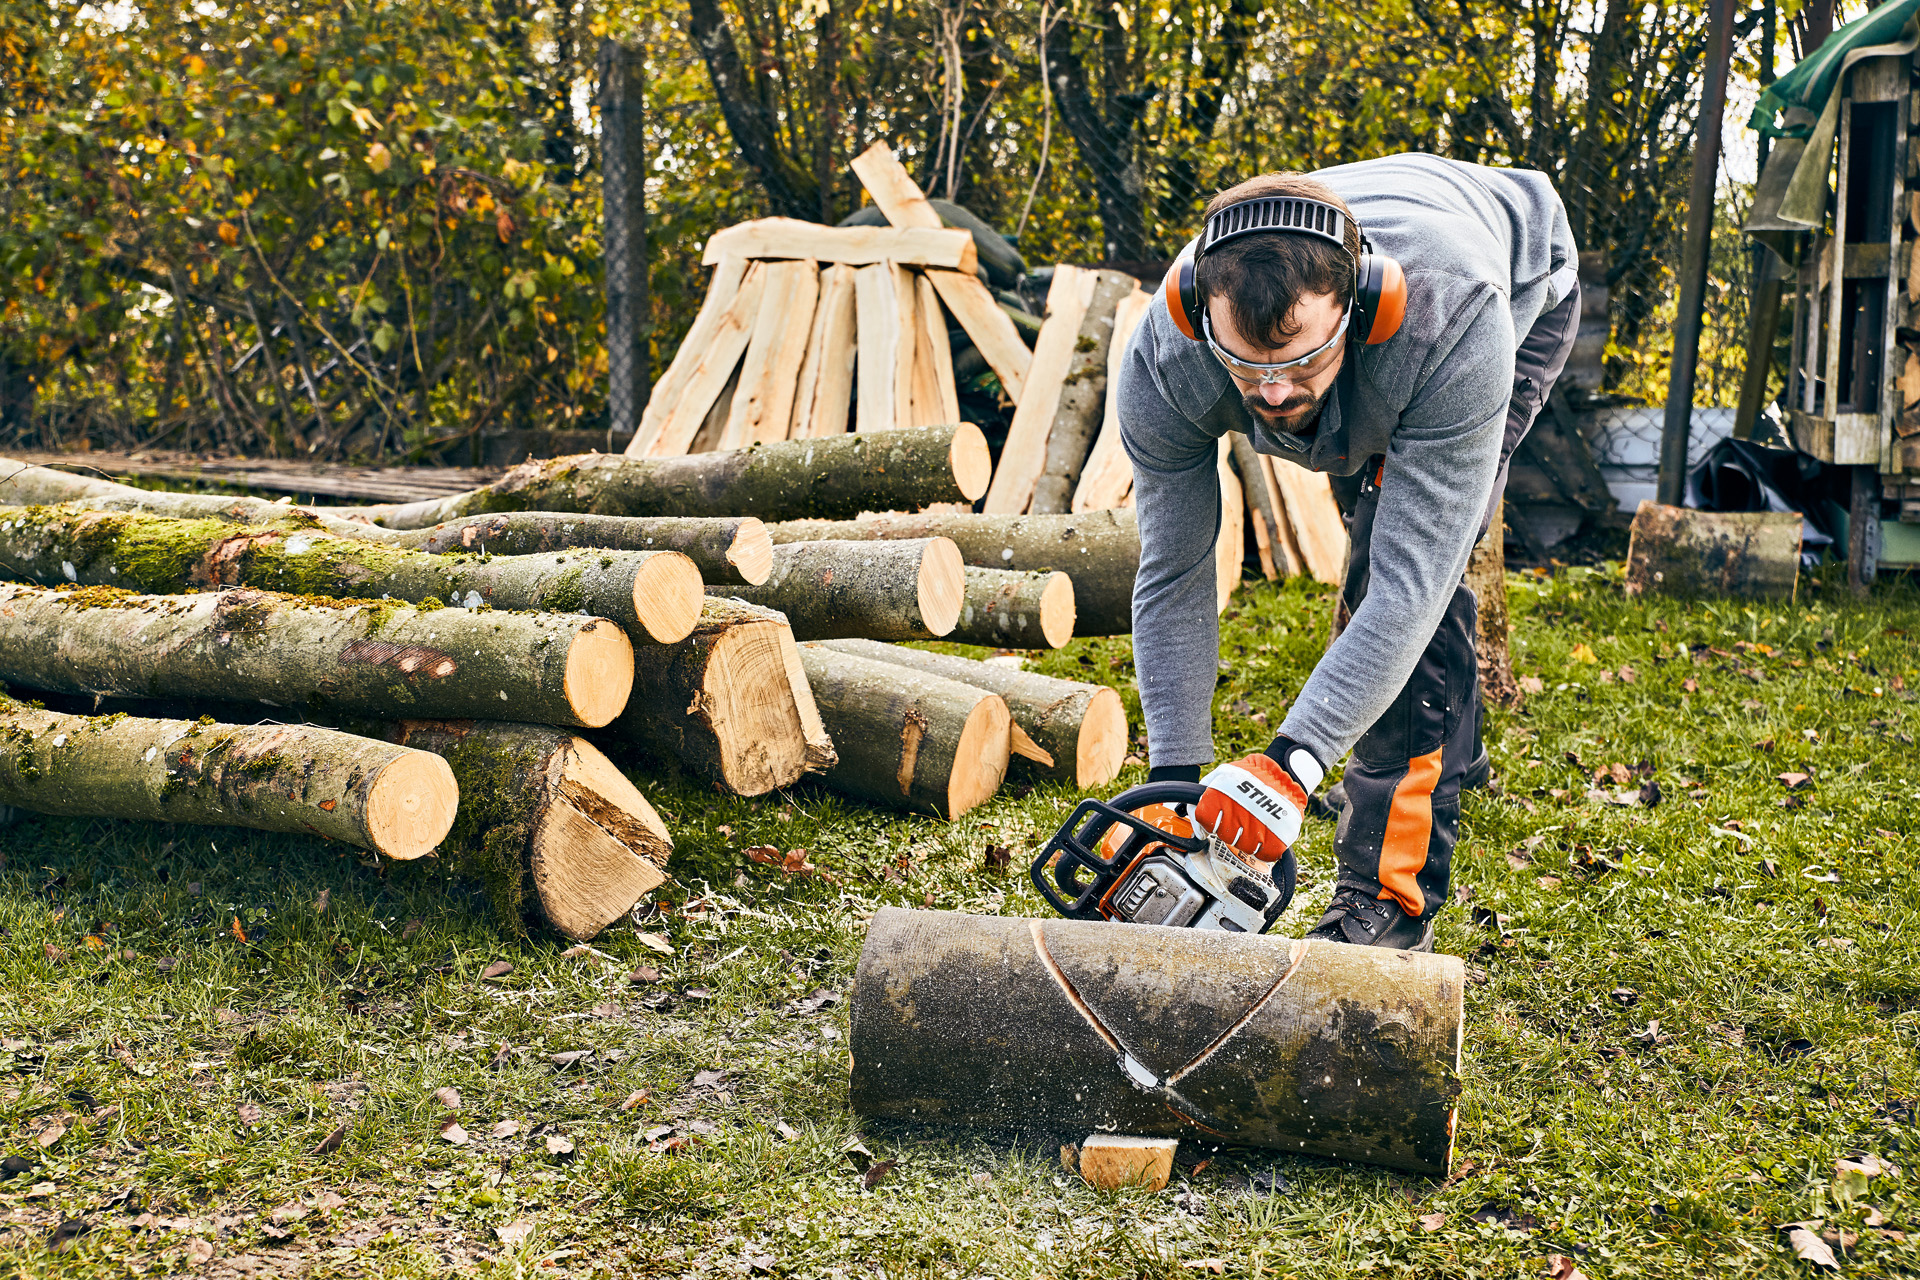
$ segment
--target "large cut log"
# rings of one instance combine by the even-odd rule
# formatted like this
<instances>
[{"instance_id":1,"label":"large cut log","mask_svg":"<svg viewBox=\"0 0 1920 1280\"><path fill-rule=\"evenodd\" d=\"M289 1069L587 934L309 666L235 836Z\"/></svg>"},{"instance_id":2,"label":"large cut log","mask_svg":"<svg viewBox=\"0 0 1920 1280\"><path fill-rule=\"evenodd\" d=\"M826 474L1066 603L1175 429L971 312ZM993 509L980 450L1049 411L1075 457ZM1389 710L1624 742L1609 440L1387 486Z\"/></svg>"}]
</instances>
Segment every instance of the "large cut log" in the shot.
<instances>
[{"instance_id":1,"label":"large cut log","mask_svg":"<svg viewBox=\"0 0 1920 1280\"><path fill-rule=\"evenodd\" d=\"M1462 1042L1464 967L1458 957L1207 930L1052 919L989 917L883 908L873 917L854 977L850 1025L851 1105L860 1116L1008 1129L1100 1130L1140 1135L1184 1135L1444 1176L1451 1161Z\"/></svg>"},{"instance_id":2,"label":"large cut log","mask_svg":"<svg viewBox=\"0 0 1920 1280\"><path fill-rule=\"evenodd\" d=\"M1137 517L1129 510L1099 510L1076 515L990 516L965 513L880 514L848 521L796 520L769 525L769 534L776 545L795 541L900 539L940 536L953 540L967 565L1027 571L1060 569L1073 577L1077 635L1115 635L1131 633L1131 597L1139 562Z\"/></svg>"},{"instance_id":3,"label":"large cut log","mask_svg":"<svg viewBox=\"0 0 1920 1280\"><path fill-rule=\"evenodd\" d=\"M1138 289L1138 280L1118 271L1096 270L1089 302L1081 321L1077 339L1047 437L1044 469L1033 485L1030 513L1063 513L1070 510L1074 491L1087 461L1108 400L1109 372L1108 355L1113 343L1117 306Z\"/></svg>"},{"instance_id":4,"label":"large cut log","mask_svg":"<svg viewBox=\"0 0 1920 1280\"><path fill-rule=\"evenodd\" d=\"M1078 340L1081 323L1091 302L1096 279L1095 272L1062 264L1057 267L1047 298L1047 314L1034 347L1032 360L983 509L988 514L1017 515L1027 511L1036 485L1046 468L1047 440Z\"/></svg>"},{"instance_id":5,"label":"large cut log","mask_svg":"<svg viewBox=\"0 0 1920 1280\"><path fill-rule=\"evenodd\" d=\"M1647 593L1680 597L1731 597L1751 599L1792 599L1796 590L1803 522L1798 512L1706 512L1642 501L1631 522L1625 587L1629 596Z\"/></svg>"},{"instance_id":6,"label":"large cut log","mask_svg":"<svg viewBox=\"0 0 1920 1280\"><path fill-rule=\"evenodd\" d=\"M966 570L952 541L935 537L888 542L825 541L788 543L774 548L772 574L761 586L714 588L713 593L732 596L786 614L797 640L854 636L884 640L923 640L948 636L959 620L967 589Z\"/></svg>"},{"instance_id":7,"label":"large cut log","mask_svg":"<svg viewBox=\"0 0 1920 1280\"><path fill-rule=\"evenodd\" d=\"M649 456L702 362L721 338L721 331L748 267L746 259L735 256L721 259L715 266L703 303L664 375L652 388L639 426L624 451L631 456Z\"/></svg>"},{"instance_id":8,"label":"large cut log","mask_svg":"<svg viewBox=\"0 0 1920 1280\"><path fill-rule=\"evenodd\" d=\"M983 688L1002 697L1027 743L1014 742L1012 771L1038 780L1061 781L1083 790L1103 786L1119 774L1127 749L1128 726L1122 697L1110 687L1063 680L994 663L865 640L822 641L822 647L874 661L890 663Z\"/></svg>"},{"instance_id":9,"label":"large cut log","mask_svg":"<svg viewBox=\"0 0 1920 1280\"><path fill-rule=\"evenodd\" d=\"M1317 582L1338 586L1343 579L1348 551L1348 535L1326 473L1310 471L1288 460L1265 455L1264 460L1276 483L1295 545L1306 569Z\"/></svg>"},{"instance_id":10,"label":"large cut log","mask_svg":"<svg viewBox=\"0 0 1920 1280\"><path fill-rule=\"evenodd\" d=\"M1060 648L1073 638L1075 622L1074 586L1069 574L1059 571L1023 571L970 567L965 568L965 599L956 627L943 638L956 642L1016 649Z\"/></svg>"},{"instance_id":11,"label":"large cut log","mask_svg":"<svg viewBox=\"0 0 1920 1280\"><path fill-rule=\"evenodd\" d=\"M691 332L682 342L680 353L689 353L694 359L672 402L665 404L645 450L635 447L649 432L646 417L626 451L628 457L672 458L685 455L720 402L728 398L728 388L737 388L740 365L758 319L765 287L767 263L751 263L710 331L697 340ZM649 400L649 410L659 397L658 392Z\"/></svg>"},{"instance_id":12,"label":"large cut log","mask_svg":"<svg viewBox=\"0 0 1920 1280\"><path fill-rule=\"evenodd\" d=\"M142 595L99 586L64 590L0 583L0 679L9 685L61 693L226 699L385 717L472 717L508 715L532 723L595 727L610 723L625 706L633 678L633 648L623 631L607 620L583 616L448 608L429 610L377 601L338 601L241 588L217 593Z\"/></svg>"},{"instance_id":13,"label":"large cut log","mask_svg":"<svg viewBox=\"0 0 1920 1280\"><path fill-rule=\"evenodd\" d=\"M0 803L59 816L103 817L235 827L327 837L398 859L420 858L442 842L454 821L459 794L451 769L436 755L347 733L301 725L254 726L121 715L82 716L37 709L0 698Z\"/></svg>"},{"instance_id":14,"label":"large cut log","mask_svg":"<svg viewBox=\"0 0 1920 1280\"><path fill-rule=\"evenodd\" d=\"M1119 408L1121 401L1116 382L1130 339L1152 303L1152 296L1138 289L1116 307L1112 337L1107 356L1108 392L1103 403L1101 427L1075 488L1071 510L1077 512L1117 507L1130 495L1133 481L1130 459L1126 455L1119 425Z\"/></svg>"},{"instance_id":15,"label":"large cut log","mask_svg":"<svg viewBox=\"0 0 1920 1280\"><path fill-rule=\"evenodd\" d=\"M740 600L707 597L694 632L678 646L636 651L635 687L625 713L605 732L610 739L634 743L656 756L739 796L759 795L794 784L821 759L819 743L810 737L795 690L786 648L794 642L784 616Z\"/></svg>"},{"instance_id":16,"label":"large cut log","mask_svg":"<svg viewBox=\"0 0 1920 1280\"><path fill-rule=\"evenodd\" d=\"M860 265L887 262L919 266L943 267L971 273L978 269L978 255L971 233L963 230L862 227L831 227L790 218L772 217L736 224L709 237L703 256L704 265L714 265L727 255L760 259L803 259Z\"/></svg>"},{"instance_id":17,"label":"large cut log","mask_svg":"<svg viewBox=\"0 0 1920 1280\"><path fill-rule=\"evenodd\" d=\"M855 310L855 268L843 264L831 264L822 274L819 298L797 387L788 439L841 435L849 429L849 416L857 353L857 332Z\"/></svg>"},{"instance_id":18,"label":"large cut log","mask_svg":"<svg viewBox=\"0 0 1920 1280\"><path fill-rule=\"evenodd\" d=\"M799 646L805 673L838 752L838 762L826 772L826 783L841 791L889 807L954 819L992 797L1004 778L1011 755L1011 718L1005 701L985 689L892 664L875 662L810 643Z\"/></svg>"},{"instance_id":19,"label":"large cut log","mask_svg":"<svg viewBox=\"0 0 1920 1280\"><path fill-rule=\"evenodd\" d=\"M801 367L804 360L820 286L818 265L808 259L765 263L765 284L759 311L741 369L740 380L719 445L725 450L787 439Z\"/></svg>"},{"instance_id":20,"label":"large cut log","mask_svg":"<svg viewBox=\"0 0 1920 1280\"><path fill-rule=\"evenodd\" d=\"M391 544L436 554L521 555L585 548L643 551L674 551L688 556L706 584L758 584L765 581L772 564L772 546L763 521L751 516L711 517L631 517L531 511L462 517L423 529L381 532L395 541Z\"/></svg>"},{"instance_id":21,"label":"large cut log","mask_svg":"<svg viewBox=\"0 0 1920 1280\"><path fill-rule=\"evenodd\" d=\"M74 583L168 594L233 584L289 593L352 597L388 597L418 603L433 599L472 608L480 606L590 615L612 619L638 645L676 642L686 636L698 616L703 589L692 561L678 552L580 551L501 557L437 555L331 537L295 514L282 522L237 528L223 522L38 507L0 510L0 557L15 575L47 585Z\"/></svg>"},{"instance_id":22,"label":"large cut log","mask_svg":"<svg viewBox=\"0 0 1920 1280\"><path fill-rule=\"evenodd\" d=\"M864 511L914 509L936 502L973 501L986 491L992 464L984 435L970 423L779 442L744 450L652 459L593 454L524 462L490 485L444 499L361 509L356 513L398 530L422 528L464 516L505 511L555 511L631 516L724 516L751 513L765 520L852 516Z\"/></svg>"}]
</instances>

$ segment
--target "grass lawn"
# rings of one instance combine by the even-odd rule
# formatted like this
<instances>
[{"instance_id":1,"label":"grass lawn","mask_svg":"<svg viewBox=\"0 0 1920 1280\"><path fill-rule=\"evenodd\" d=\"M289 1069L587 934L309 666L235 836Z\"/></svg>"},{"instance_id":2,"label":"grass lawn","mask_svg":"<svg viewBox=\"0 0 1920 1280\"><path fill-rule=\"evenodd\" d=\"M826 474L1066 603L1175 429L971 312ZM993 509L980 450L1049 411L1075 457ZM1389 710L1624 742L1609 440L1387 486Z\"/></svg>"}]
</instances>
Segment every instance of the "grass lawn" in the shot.
<instances>
[{"instance_id":1,"label":"grass lawn","mask_svg":"<svg viewBox=\"0 0 1920 1280\"><path fill-rule=\"evenodd\" d=\"M675 876L652 915L581 947L501 930L477 892L420 863L373 867L334 845L226 830L25 818L0 832L0 1155L0 1274L999 1276L1544 1276L1558 1254L1589 1276L1805 1275L1782 1223L1811 1222L1854 1276L1920 1272L1920 1152L1915 1145L1920 1017L1920 715L1920 590L1893 584L1865 604L1812 587L1793 608L1627 602L1607 566L1513 578L1515 670L1541 682L1522 713L1495 712L1488 728L1502 792L1471 797L1438 946L1468 959L1466 1062L1455 1171L1448 1181L1189 1143L1166 1192L1100 1194L1062 1171L1053 1141L861 1125L845 1106L845 990L870 912L887 904L1040 915L1024 861L1072 804L1062 789L1009 793L953 825L875 813L814 787L757 803L727 800L655 773L638 777L676 835ZM1327 592L1262 584L1243 589L1227 622L1216 720L1223 756L1262 746L1325 643ZM1095 639L1046 657L1043 669L1131 686L1129 643ZM1303 844L1304 889L1282 932L1310 925L1330 891L1330 824L1313 822ZM813 872L793 875L745 856L756 845L806 849ZM855 1134L888 1169L870 1187L842 1150ZM1012 872L990 866L987 845L1012 847Z\"/></svg>"}]
</instances>

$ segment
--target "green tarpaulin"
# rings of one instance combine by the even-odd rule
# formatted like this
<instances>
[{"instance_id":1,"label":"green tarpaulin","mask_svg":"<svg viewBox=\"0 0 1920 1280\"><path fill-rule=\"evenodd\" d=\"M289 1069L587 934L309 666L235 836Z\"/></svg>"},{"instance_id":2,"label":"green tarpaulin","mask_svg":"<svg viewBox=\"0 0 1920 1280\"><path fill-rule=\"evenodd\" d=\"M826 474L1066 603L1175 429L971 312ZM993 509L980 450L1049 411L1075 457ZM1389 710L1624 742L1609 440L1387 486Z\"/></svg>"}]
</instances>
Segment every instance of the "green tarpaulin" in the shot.
<instances>
[{"instance_id":1,"label":"green tarpaulin","mask_svg":"<svg viewBox=\"0 0 1920 1280\"><path fill-rule=\"evenodd\" d=\"M1831 97L1845 66L1847 54L1860 47L1894 42L1908 22L1920 9L1920 0L1890 0L1837 30L1812 54L1762 92L1748 126L1773 137L1810 137L1813 123L1791 120L1776 125L1776 117L1794 107L1804 108L1814 117L1819 116Z\"/></svg>"}]
</instances>

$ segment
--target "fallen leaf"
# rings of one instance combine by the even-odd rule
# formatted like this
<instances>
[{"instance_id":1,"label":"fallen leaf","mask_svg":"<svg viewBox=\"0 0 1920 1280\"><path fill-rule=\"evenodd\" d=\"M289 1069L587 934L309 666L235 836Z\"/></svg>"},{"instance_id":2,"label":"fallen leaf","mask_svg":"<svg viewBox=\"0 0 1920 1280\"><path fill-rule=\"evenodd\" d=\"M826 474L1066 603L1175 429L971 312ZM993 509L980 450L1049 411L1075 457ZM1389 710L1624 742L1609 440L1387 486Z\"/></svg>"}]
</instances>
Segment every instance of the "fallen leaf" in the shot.
<instances>
[{"instance_id":1,"label":"fallen leaf","mask_svg":"<svg viewBox=\"0 0 1920 1280\"><path fill-rule=\"evenodd\" d=\"M446 1086L435 1090L432 1096L446 1109L454 1111L461 1109L462 1100L458 1090L450 1086Z\"/></svg>"},{"instance_id":2,"label":"fallen leaf","mask_svg":"<svg viewBox=\"0 0 1920 1280\"><path fill-rule=\"evenodd\" d=\"M1517 870L1528 868L1534 863L1531 854L1517 850L1508 852L1505 856L1510 867Z\"/></svg>"},{"instance_id":3,"label":"fallen leaf","mask_svg":"<svg viewBox=\"0 0 1920 1280\"><path fill-rule=\"evenodd\" d=\"M1574 647L1569 656L1572 661L1590 665L1597 663L1597 655L1589 644L1582 642Z\"/></svg>"},{"instance_id":4,"label":"fallen leaf","mask_svg":"<svg viewBox=\"0 0 1920 1280\"><path fill-rule=\"evenodd\" d=\"M259 1123L262 1118L262 1111L256 1104L249 1102L243 1102L237 1106L236 1111L237 1119L244 1125L251 1126Z\"/></svg>"},{"instance_id":5,"label":"fallen leaf","mask_svg":"<svg viewBox=\"0 0 1920 1280\"><path fill-rule=\"evenodd\" d=\"M1803 1224L1796 1223L1787 1225L1788 1243L1797 1257L1815 1266L1836 1271L1840 1268L1831 1248Z\"/></svg>"},{"instance_id":6,"label":"fallen leaf","mask_svg":"<svg viewBox=\"0 0 1920 1280\"><path fill-rule=\"evenodd\" d=\"M439 1135L444 1141L457 1146L463 1146L468 1144L469 1139L465 1129L455 1120L449 1119L441 1122L438 1127Z\"/></svg>"},{"instance_id":7,"label":"fallen leaf","mask_svg":"<svg viewBox=\"0 0 1920 1280\"><path fill-rule=\"evenodd\" d=\"M633 1091L619 1106L620 1111L631 1111L646 1102L650 1096L650 1091L645 1089Z\"/></svg>"},{"instance_id":8,"label":"fallen leaf","mask_svg":"<svg viewBox=\"0 0 1920 1280\"><path fill-rule=\"evenodd\" d=\"M57 1190L57 1184L51 1181L44 1181L33 1184L26 1195L28 1199L48 1198L53 1196Z\"/></svg>"},{"instance_id":9,"label":"fallen leaf","mask_svg":"<svg viewBox=\"0 0 1920 1280\"><path fill-rule=\"evenodd\" d=\"M497 960L490 963L481 971L480 976L481 980L495 980L508 975L514 972L514 967L511 962L504 960Z\"/></svg>"},{"instance_id":10,"label":"fallen leaf","mask_svg":"<svg viewBox=\"0 0 1920 1280\"><path fill-rule=\"evenodd\" d=\"M777 1261L772 1254L745 1254L745 1259L749 1266L753 1270L770 1273L776 1265Z\"/></svg>"},{"instance_id":11,"label":"fallen leaf","mask_svg":"<svg viewBox=\"0 0 1920 1280\"><path fill-rule=\"evenodd\" d=\"M203 1265L214 1257L215 1251L214 1246L207 1240L197 1237L191 1237L185 1243L185 1254L187 1262L194 1266Z\"/></svg>"},{"instance_id":12,"label":"fallen leaf","mask_svg":"<svg viewBox=\"0 0 1920 1280\"><path fill-rule=\"evenodd\" d=\"M1542 875L1536 878L1536 883L1541 889L1548 890L1558 889L1563 881L1558 877L1547 875Z\"/></svg>"},{"instance_id":13,"label":"fallen leaf","mask_svg":"<svg viewBox=\"0 0 1920 1280\"><path fill-rule=\"evenodd\" d=\"M1545 690L1544 680L1536 676L1527 675L1519 677L1517 683L1522 692L1530 694L1542 694Z\"/></svg>"},{"instance_id":14,"label":"fallen leaf","mask_svg":"<svg viewBox=\"0 0 1920 1280\"><path fill-rule=\"evenodd\" d=\"M673 945L662 935L649 932L641 932L636 935L637 940L643 945L664 955L673 955Z\"/></svg>"},{"instance_id":15,"label":"fallen leaf","mask_svg":"<svg viewBox=\"0 0 1920 1280\"><path fill-rule=\"evenodd\" d=\"M309 1211L306 1205L298 1201L291 1201L272 1210L269 1215L270 1220L277 1225L298 1221L307 1216Z\"/></svg>"},{"instance_id":16,"label":"fallen leaf","mask_svg":"<svg viewBox=\"0 0 1920 1280\"><path fill-rule=\"evenodd\" d=\"M782 861L780 850L776 846L768 845L760 845L748 848L743 852L749 861L763 865L779 866Z\"/></svg>"},{"instance_id":17,"label":"fallen leaf","mask_svg":"<svg viewBox=\"0 0 1920 1280\"><path fill-rule=\"evenodd\" d=\"M796 1141L799 1137L799 1131L783 1120L775 1123L775 1131L782 1140L789 1142Z\"/></svg>"},{"instance_id":18,"label":"fallen leaf","mask_svg":"<svg viewBox=\"0 0 1920 1280\"><path fill-rule=\"evenodd\" d=\"M1883 1163L1877 1156L1870 1154L1855 1154L1836 1161L1834 1166L1836 1174L1848 1171L1855 1171L1863 1174L1870 1178L1898 1172L1893 1166ZM1880 1223L1869 1221L1867 1225L1880 1225Z\"/></svg>"},{"instance_id":19,"label":"fallen leaf","mask_svg":"<svg viewBox=\"0 0 1920 1280\"><path fill-rule=\"evenodd\" d=\"M575 1153L575 1146L571 1139L563 1135L557 1134L548 1134L544 1140L544 1144L549 1155L562 1160L570 1158Z\"/></svg>"},{"instance_id":20,"label":"fallen leaf","mask_svg":"<svg viewBox=\"0 0 1920 1280\"><path fill-rule=\"evenodd\" d=\"M1630 1007L1639 1001L1640 995L1637 990L1624 986L1614 988L1610 993L1612 999L1624 1007Z\"/></svg>"},{"instance_id":21,"label":"fallen leaf","mask_svg":"<svg viewBox=\"0 0 1920 1280\"><path fill-rule=\"evenodd\" d=\"M311 1207L318 1213L329 1214L347 1205L347 1201L336 1193L329 1191L324 1191L312 1201Z\"/></svg>"},{"instance_id":22,"label":"fallen leaf","mask_svg":"<svg viewBox=\"0 0 1920 1280\"><path fill-rule=\"evenodd\" d=\"M322 1139L311 1152L315 1155L329 1154L339 1149L348 1131L349 1126L348 1122L343 1122Z\"/></svg>"},{"instance_id":23,"label":"fallen leaf","mask_svg":"<svg viewBox=\"0 0 1920 1280\"><path fill-rule=\"evenodd\" d=\"M593 1050L585 1049L562 1052L550 1055L550 1060L553 1065L564 1070L577 1064L593 1056Z\"/></svg>"},{"instance_id":24,"label":"fallen leaf","mask_svg":"<svg viewBox=\"0 0 1920 1280\"><path fill-rule=\"evenodd\" d=\"M518 1122L513 1120L503 1120L494 1125L491 1131L491 1136L496 1139L510 1138L519 1132L520 1126Z\"/></svg>"},{"instance_id":25,"label":"fallen leaf","mask_svg":"<svg viewBox=\"0 0 1920 1280\"><path fill-rule=\"evenodd\" d=\"M1776 775L1778 781L1779 781L1790 790L1796 790L1801 788L1811 781L1810 775L1798 772L1784 772Z\"/></svg>"},{"instance_id":26,"label":"fallen leaf","mask_svg":"<svg viewBox=\"0 0 1920 1280\"><path fill-rule=\"evenodd\" d=\"M1442 1212L1433 1212L1419 1217L1418 1221L1422 1230L1429 1233L1436 1232L1443 1228L1447 1220L1447 1215Z\"/></svg>"},{"instance_id":27,"label":"fallen leaf","mask_svg":"<svg viewBox=\"0 0 1920 1280\"><path fill-rule=\"evenodd\" d=\"M1544 1260L1544 1272L1548 1280L1587 1280L1586 1276L1578 1267L1574 1260L1563 1255L1549 1253Z\"/></svg>"},{"instance_id":28,"label":"fallen leaf","mask_svg":"<svg viewBox=\"0 0 1920 1280\"><path fill-rule=\"evenodd\" d=\"M692 1082L692 1087L698 1089L721 1090L727 1082L727 1073L722 1070L703 1070L696 1073Z\"/></svg>"},{"instance_id":29,"label":"fallen leaf","mask_svg":"<svg viewBox=\"0 0 1920 1280\"><path fill-rule=\"evenodd\" d=\"M1000 873L1009 869L1011 862L1011 851L1010 846L987 844L984 851L984 867L988 872Z\"/></svg>"},{"instance_id":30,"label":"fallen leaf","mask_svg":"<svg viewBox=\"0 0 1920 1280\"><path fill-rule=\"evenodd\" d=\"M67 1131L67 1126L60 1121L56 1121L41 1130L36 1137L37 1145L43 1148L50 1148L62 1138Z\"/></svg>"},{"instance_id":31,"label":"fallen leaf","mask_svg":"<svg viewBox=\"0 0 1920 1280\"><path fill-rule=\"evenodd\" d=\"M1182 1266L1186 1269L1209 1272L1215 1275L1224 1275L1225 1269L1225 1262L1219 1258L1203 1258L1183 1261Z\"/></svg>"},{"instance_id":32,"label":"fallen leaf","mask_svg":"<svg viewBox=\"0 0 1920 1280\"><path fill-rule=\"evenodd\" d=\"M1696 679L1689 677L1682 681L1682 689L1688 693L1694 693L1698 691L1698 683Z\"/></svg>"},{"instance_id":33,"label":"fallen leaf","mask_svg":"<svg viewBox=\"0 0 1920 1280\"><path fill-rule=\"evenodd\" d=\"M647 966L642 966L634 970L627 975L627 982L632 985L641 985L657 983L660 981L660 974L657 969Z\"/></svg>"},{"instance_id":34,"label":"fallen leaf","mask_svg":"<svg viewBox=\"0 0 1920 1280\"><path fill-rule=\"evenodd\" d=\"M602 1003L592 1006L590 1013L597 1018L614 1018L620 1016L623 1011L619 1005L610 1003Z\"/></svg>"},{"instance_id":35,"label":"fallen leaf","mask_svg":"<svg viewBox=\"0 0 1920 1280\"><path fill-rule=\"evenodd\" d=\"M896 1159L889 1159L875 1163L865 1171L862 1177L863 1186L867 1189L871 1189L887 1177L898 1163Z\"/></svg>"},{"instance_id":36,"label":"fallen leaf","mask_svg":"<svg viewBox=\"0 0 1920 1280\"><path fill-rule=\"evenodd\" d=\"M531 1235L536 1225L532 1220L522 1219L496 1228L495 1233L501 1244L511 1248L516 1248L525 1242Z\"/></svg>"},{"instance_id":37,"label":"fallen leaf","mask_svg":"<svg viewBox=\"0 0 1920 1280\"><path fill-rule=\"evenodd\" d=\"M865 1173L876 1159L860 1137L856 1136L849 1139L842 1149L842 1153L859 1173Z\"/></svg>"}]
</instances>

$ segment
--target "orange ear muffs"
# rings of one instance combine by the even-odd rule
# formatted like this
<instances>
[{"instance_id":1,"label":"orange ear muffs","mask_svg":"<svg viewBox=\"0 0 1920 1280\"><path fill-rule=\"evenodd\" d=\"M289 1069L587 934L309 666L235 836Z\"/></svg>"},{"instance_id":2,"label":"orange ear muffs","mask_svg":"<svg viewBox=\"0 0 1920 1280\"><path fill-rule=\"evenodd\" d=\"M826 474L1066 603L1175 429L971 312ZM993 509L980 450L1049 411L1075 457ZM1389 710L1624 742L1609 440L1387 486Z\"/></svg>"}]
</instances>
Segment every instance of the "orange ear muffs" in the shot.
<instances>
[{"instance_id":1,"label":"orange ear muffs","mask_svg":"<svg viewBox=\"0 0 1920 1280\"><path fill-rule=\"evenodd\" d=\"M1407 288L1404 273L1396 259L1375 253L1362 253L1358 263L1355 305L1364 322L1360 327L1368 345L1385 342L1397 332L1404 320L1407 300Z\"/></svg>"},{"instance_id":2,"label":"orange ear muffs","mask_svg":"<svg viewBox=\"0 0 1920 1280\"><path fill-rule=\"evenodd\" d=\"M1175 327L1188 339L1198 341L1202 338L1201 315L1202 304L1197 286L1195 258L1198 238L1184 247L1165 275L1162 286L1164 300Z\"/></svg>"}]
</instances>

